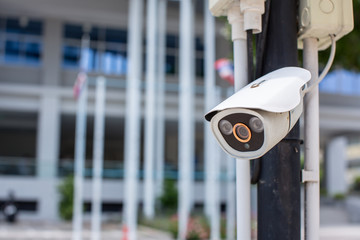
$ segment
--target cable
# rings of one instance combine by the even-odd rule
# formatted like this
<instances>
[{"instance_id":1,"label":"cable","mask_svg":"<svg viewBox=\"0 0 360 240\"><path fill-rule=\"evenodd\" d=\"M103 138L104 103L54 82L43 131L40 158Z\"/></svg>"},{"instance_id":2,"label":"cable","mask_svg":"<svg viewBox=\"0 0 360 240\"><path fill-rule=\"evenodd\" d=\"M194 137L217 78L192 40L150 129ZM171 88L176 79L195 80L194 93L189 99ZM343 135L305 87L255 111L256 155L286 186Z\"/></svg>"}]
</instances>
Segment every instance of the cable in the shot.
<instances>
[{"instance_id":1,"label":"cable","mask_svg":"<svg viewBox=\"0 0 360 240\"><path fill-rule=\"evenodd\" d=\"M253 38L252 29L246 31L247 35L247 52L248 70L248 83L254 81L254 67L253 50Z\"/></svg>"},{"instance_id":2,"label":"cable","mask_svg":"<svg viewBox=\"0 0 360 240\"><path fill-rule=\"evenodd\" d=\"M262 76L263 68L264 48L265 50L267 35L268 29L268 25L270 13L270 4L271 0L266 0L265 5L265 12L262 17L262 23L263 29L261 33L256 35L256 59L255 64L256 62L255 73L255 79L256 79Z\"/></svg>"},{"instance_id":3,"label":"cable","mask_svg":"<svg viewBox=\"0 0 360 240\"><path fill-rule=\"evenodd\" d=\"M248 72L248 81L249 83L253 81L254 81L254 71L253 44L253 37L252 30L247 30L247 50ZM260 163L261 159L256 159L252 161L251 162L251 184L255 184L258 182L260 174L260 168L261 170Z\"/></svg>"},{"instance_id":4,"label":"cable","mask_svg":"<svg viewBox=\"0 0 360 240\"><path fill-rule=\"evenodd\" d=\"M263 29L261 33L257 35L256 36L256 52L255 79L259 78L262 74L263 69L263 65L264 51L266 44L268 29L268 25L270 13L270 4L271 0L267 0L265 3L265 12L262 17L262 23ZM258 158L251 161L251 184L257 184L259 180L261 172L261 164L262 158ZM252 78L251 81L253 80Z\"/></svg>"},{"instance_id":5,"label":"cable","mask_svg":"<svg viewBox=\"0 0 360 240\"><path fill-rule=\"evenodd\" d=\"M331 50L329 58L326 65L321 74L316 81L309 86L309 87L304 90L304 94L305 94L313 90L324 78L327 74L331 67L335 56L336 49L336 45L335 36L332 34L330 34L331 42Z\"/></svg>"},{"instance_id":6,"label":"cable","mask_svg":"<svg viewBox=\"0 0 360 240\"><path fill-rule=\"evenodd\" d=\"M257 184L259 180L261 171L261 162L262 158L257 158L259 159L255 159L252 161L251 174L251 184Z\"/></svg>"}]
</instances>

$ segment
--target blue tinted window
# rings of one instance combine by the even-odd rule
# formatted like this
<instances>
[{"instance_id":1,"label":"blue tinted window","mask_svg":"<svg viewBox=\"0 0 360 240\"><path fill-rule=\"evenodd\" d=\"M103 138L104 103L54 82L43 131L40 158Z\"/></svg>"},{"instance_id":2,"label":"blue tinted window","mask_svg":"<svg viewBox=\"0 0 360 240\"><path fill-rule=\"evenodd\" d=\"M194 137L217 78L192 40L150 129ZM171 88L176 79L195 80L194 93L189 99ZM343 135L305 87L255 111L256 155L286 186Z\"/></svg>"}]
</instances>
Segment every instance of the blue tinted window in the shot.
<instances>
[{"instance_id":1,"label":"blue tinted window","mask_svg":"<svg viewBox=\"0 0 360 240\"><path fill-rule=\"evenodd\" d=\"M176 72L176 57L174 56L168 56L170 55L166 56L166 73L171 74L175 74Z\"/></svg>"},{"instance_id":2,"label":"blue tinted window","mask_svg":"<svg viewBox=\"0 0 360 240\"><path fill-rule=\"evenodd\" d=\"M114 74L119 75L126 74L127 66L127 61L125 53L121 53L106 51L108 52L103 53L101 61L101 69L107 74Z\"/></svg>"},{"instance_id":3,"label":"blue tinted window","mask_svg":"<svg viewBox=\"0 0 360 240\"><path fill-rule=\"evenodd\" d=\"M1 54L5 63L18 64L33 64L38 65L41 61L42 44L42 40L41 36L43 31L43 23L40 21L30 19L24 20L21 24L19 18L0 18L0 32L2 32L2 41L0 41L0 56Z\"/></svg>"},{"instance_id":4,"label":"blue tinted window","mask_svg":"<svg viewBox=\"0 0 360 240\"><path fill-rule=\"evenodd\" d=\"M126 43L127 41L127 32L125 30L111 29L107 28L109 29L106 29L106 41L109 42Z\"/></svg>"},{"instance_id":5,"label":"blue tinted window","mask_svg":"<svg viewBox=\"0 0 360 240\"><path fill-rule=\"evenodd\" d=\"M195 68L196 76L201 77L205 76L204 75L204 61L203 57L197 57L195 61ZM200 53L204 51L204 46L203 41L200 37L196 37L195 40L195 46L196 52Z\"/></svg>"},{"instance_id":6,"label":"blue tinted window","mask_svg":"<svg viewBox=\"0 0 360 240\"><path fill-rule=\"evenodd\" d=\"M0 32L4 32L6 28L6 20L5 19L0 17Z\"/></svg>"},{"instance_id":7,"label":"blue tinted window","mask_svg":"<svg viewBox=\"0 0 360 240\"><path fill-rule=\"evenodd\" d=\"M126 47L122 44L125 44L127 40L127 32L121 29L103 28L94 26L89 33L90 37L90 45L87 70L90 71L102 72L108 74L125 74L127 66ZM81 55L81 39L84 33L80 25L74 25L68 24L64 26L64 31L65 45L63 49L63 67L71 67L78 68L79 66ZM76 39L78 41L72 41Z\"/></svg>"},{"instance_id":8,"label":"blue tinted window","mask_svg":"<svg viewBox=\"0 0 360 240\"><path fill-rule=\"evenodd\" d=\"M176 56L177 49L179 48L179 37L174 35L167 35L166 44L166 45L169 50L166 57L166 73L171 74L176 74L177 72L177 67L176 67L178 56ZM199 57L195 60L195 66L196 76L200 76L200 77L204 76L204 62L203 58ZM201 53L204 49L204 47L203 42L201 38L198 37L194 39L195 48L197 53ZM170 50L175 47L175 53L174 50Z\"/></svg>"},{"instance_id":9,"label":"blue tinted window","mask_svg":"<svg viewBox=\"0 0 360 240\"><path fill-rule=\"evenodd\" d=\"M203 51L204 49L204 45L202 39L201 40L198 36L195 40L195 43L196 51Z\"/></svg>"},{"instance_id":10,"label":"blue tinted window","mask_svg":"<svg viewBox=\"0 0 360 240\"><path fill-rule=\"evenodd\" d=\"M42 35L42 22L38 21L30 20L26 22L22 27L19 19L13 18L11 18L6 20L6 31L9 33L14 33L32 35Z\"/></svg>"},{"instance_id":11,"label":"blue tinted window","mask_svg":"<svg viewBox=\"0 0 360 240\"><path fill-rule=\"evenodd\" d=\"M68 46L64 46L63 49L63 62L64 66L78 68L79 66L80 52L80 48L78 47Z\"/></svg>"},{"instance_id":12,"label":"blue tinted window","mask_svg":"<svg viewBox=\"0 0 360 240\"><path fill-rule=\"evenodd\" d=\"M25 58L26 62L33 63L39 62L40 58L41 47L39 43L32 42L29 42L25 43Z\"/></svg>"},{"instance_id":13,"label":"blue tinted window","mask_svg":"<svg viewBox=\"0 0 360 240\"><path fill-rule=\"evenodd\" d=\"M68 39L81 39L83 34L82 27L79 25L75 25L65 24L64 31L64 37Z\"/></svg>"},{"instance_id":14,"label":"blue tinted window","mask_svg":"<svg viewBox=\"0 0 360 240\"><path fill-rule=\"evenodd\" d=\"M360 76L358 73L349 71L343 69L339 69L329 73L320 84L320 91L323 92L335 94L354 95L360 95Z\"/></svg>"},{"instance_id":15,"label":"blue tinted window","mask_svg":"<svg viewBox=\"0 0 360 240\"><path fill-rule=\"evenodd\" d=\"M10 41L6 41L5 50L5 62L23 63L38 64L40 61L41 55L40 57L41 49L41 44L37 42L30 42Z\"/></svg>"},{"instance_id":16,"label":"blue tinted window","mask_svg":"<svg viewBox=\"0 0 360 240\"><path fill-rule=\"evenodd\" d=\"M9 62L14 62L19 61L20 49L20 42L16 41L6 41L5 48L5 60Z\"/></svg>"},{"instance_id":17,"label":"blue tinted window","mask_svg":"<svg viewBox=\"0 0 360 240\"><path fill-rule=\"evenodd\" d=\"M178 36L172 35L167 35L166 40L166 46L169 48L178 48L179 46L179 40Z\"/></svg>"},{"instance_id":18,"label":"blue tinted window","mask_svg":"<svg viewBox=\"0 0 360 240\"><path fill-rule=\"evenodd\" d=\"M204 59L202 58L197 58L196 61L196 76L198 76L203 77L204 75Z\"/></svg>"},{"instance_id":19,"label":"blue tinted window","mask_svg":"<svg viewBox=\"0 0 360 240\"><path fill-rule=\"evenodd\" d=\"M90 37L91 41L100 41L100 35L99 37L100 33L102 33L103 32L101 28L100 30L98 27L93 27L90 32Z\"/></svg>"}]
</instances>

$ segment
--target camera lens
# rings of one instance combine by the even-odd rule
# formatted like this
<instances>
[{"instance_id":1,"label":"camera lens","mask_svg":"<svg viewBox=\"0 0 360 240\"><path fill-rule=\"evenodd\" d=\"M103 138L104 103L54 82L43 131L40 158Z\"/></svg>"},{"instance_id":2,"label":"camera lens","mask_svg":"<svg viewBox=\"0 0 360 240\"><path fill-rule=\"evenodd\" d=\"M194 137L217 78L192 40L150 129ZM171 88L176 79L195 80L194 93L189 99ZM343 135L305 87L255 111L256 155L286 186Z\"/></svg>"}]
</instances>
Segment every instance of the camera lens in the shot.
<instances>
[{"instance_id":1,"label":"camera lens","mask_svg":"<svg viewBox=\"0 0 360 240\"><path fill-rule=\"evenodd\" d=\"M247 128L244 126L237 126L236 128L236 132L238 137L244 140L248 138L250 133L249 132L248 128Z\"/></svg>"},{"instance_id":2,"label":"camera lens","mask_svg":"<svg viewBox=\"0 0 360 240\"><path fill-rule=\"evenodd\" d=\"M244 143L249 142L251 138L251 133L250 129L244 124L242 123L238 123L234 125L233 131L234 135L237 140Z\"/></svg>"},{"instance_id":3,"label":"camera lens","mask_svg":"<svg viewBox=\"0 0 360 240\"><path fill-rule=\"evenodd\" d=\"M229 121L225 120L221 120L219 123L219 127L221 132L226 135L228 135L232 134L232 130L233 126L232 125Z\"/></svg>"},{"instance_id":4,"label":"camera lens","mask_svg":"<svg viewBox=\"0 0 360 240\"><path fill-rule=\"evenodd\" d=\"M264 130L264 126L262 121L257 117L252 117L249 122L251 130L252 130L257 133L259 133L263 131Z\"/></svg>"}]
</instances>

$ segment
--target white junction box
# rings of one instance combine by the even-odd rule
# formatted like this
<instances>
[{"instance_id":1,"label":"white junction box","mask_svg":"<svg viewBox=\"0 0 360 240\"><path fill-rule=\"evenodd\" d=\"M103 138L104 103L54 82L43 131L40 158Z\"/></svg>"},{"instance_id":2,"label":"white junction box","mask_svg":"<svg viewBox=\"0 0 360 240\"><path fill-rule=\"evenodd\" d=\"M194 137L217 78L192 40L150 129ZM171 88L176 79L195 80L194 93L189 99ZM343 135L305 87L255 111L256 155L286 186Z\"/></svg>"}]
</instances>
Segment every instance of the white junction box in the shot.
<instances>
[{"instance_id":1,"label":"white junction box","mask_svg":"<svg viewBox=\"0 0 360 240\"><path fill-rule=\"evenodd\" d=\"M354 25L352 0L300 0L299 13L299 23L298 46L301 50L303 47L302 39L311 37L318 38L319 42L318 47L319 50L323 50L327 48L331 45L331 41L329 34L335 35L335 40L339 39L353 30Z\"/></svg>"},{"instance_id":2,"label":"white junction box","mask_svg":"<svg viewBox=\"0 0 360 240\"><path fill-rule=\"evenodd\" d=\"M236 1L234 0L209 0L209 8L212 14L217 17L220 16L226 16L227 14L227 12L232 3Z\"/></svg>"}]
</instances>

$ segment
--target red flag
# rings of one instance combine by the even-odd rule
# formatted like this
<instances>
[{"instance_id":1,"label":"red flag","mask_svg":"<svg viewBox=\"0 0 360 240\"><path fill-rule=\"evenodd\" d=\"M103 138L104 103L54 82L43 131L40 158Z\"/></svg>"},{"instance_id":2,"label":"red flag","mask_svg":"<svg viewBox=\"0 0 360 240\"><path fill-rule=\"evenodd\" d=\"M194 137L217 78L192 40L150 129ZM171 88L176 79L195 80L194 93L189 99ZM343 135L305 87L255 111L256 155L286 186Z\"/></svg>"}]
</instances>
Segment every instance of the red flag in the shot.
<instances>
[{"instance_id":1,"label":"red flag","mask_svg":"<svg viewBox=\"0 0 360 240\"><path fill-rule=\"evenodd\" d=\"M79 99L78 98L80 95L83 87L87 79L87 76L85 72L79 72L77 76L76 80L73 87L73 95L75 99Z\"/></svg>"},{"instance_id":2,"label":"red flag","mask_svg":"<svg viewBox=\"0 0 360 240\"><path fill-rule=\"evenodd\" d=\"M234 85L234 70L233 63L229 60L225 58L220 58L222 59L218 59L215 63L215 69L217 70L220 77L228 82L232 85Z\"/></svg>"}]
</instances>

